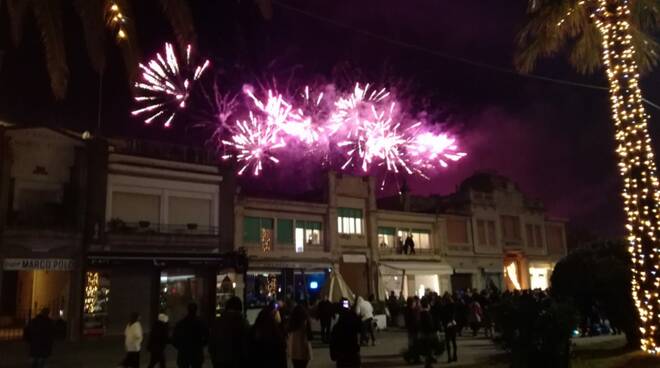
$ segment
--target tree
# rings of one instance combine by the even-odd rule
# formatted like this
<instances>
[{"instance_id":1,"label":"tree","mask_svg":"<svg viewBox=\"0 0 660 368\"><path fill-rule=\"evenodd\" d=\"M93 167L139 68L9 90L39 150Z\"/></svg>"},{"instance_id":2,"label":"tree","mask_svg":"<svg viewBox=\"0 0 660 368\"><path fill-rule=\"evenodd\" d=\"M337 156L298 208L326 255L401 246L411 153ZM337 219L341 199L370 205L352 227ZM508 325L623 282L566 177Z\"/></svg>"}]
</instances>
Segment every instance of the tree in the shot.
<instances>
[{"instance_id":1,"label":"tree","mask_svg":"<svg viewBox=\"0 0 660 368\"><path fill-rule=\"evenodd\" d=\"M135 80L139 55L134 19L129 0L70 0L82 23L86 47L91 64L97 73L103 74L106 66L106 57L105 38L108 32L112 32L122 51L130 84ZM52 92L56 99L63 99L66 95L69 77L69 70L66 58L63 25L63 0L6 0L10 23L11 33L14 44L20 44L26 17L31 12L37 24L45 51L45 56ZM183 50L187 44L195 42L195 34L191 12L185 0L159 0L161 10L172 26L179 45Z\"/></svg>"},{"instance_id":2,"label":"tree","mask_svg":"<svg viewBox=\"0 0 660 368\"><path fill-rule=\"evenodd\" d=\"M597 305L600 311L604 313L612 325L622 330L626 335L628 346L639 346L639 321L631 294L629 292L631 285L631 259L623 241L609 242L595 243L577 249L557 263L551 277L552 294L555 298L572 300L584 319L591 314L593 305Z\"/></svg>"},{"instance_id":3,"label":"tree","mask_svg":"<svg viewBox=\"0 0 660 368\"><path fill-rule=\"evenodd\" d=\"M654 353L660 353L660 327L659 299L660 274L656 275L660 253L658 241L660 234L660 194L655 160L647 125L648 115L645 110L639 82L640 73L649 70L657 64L659 47L651 35L660 24L660 0L530 0L529 19L518 36L519 51L515 59L516 66L523 72L530 72L540 57L554 55L569 47L569 60L579 72L588 73L604 66L609 85L610 98L620 172L623 179L623 191L628 247L632 260L632 294L642 322L640 343L643 350Z\"/></svg>"}]
</instances>

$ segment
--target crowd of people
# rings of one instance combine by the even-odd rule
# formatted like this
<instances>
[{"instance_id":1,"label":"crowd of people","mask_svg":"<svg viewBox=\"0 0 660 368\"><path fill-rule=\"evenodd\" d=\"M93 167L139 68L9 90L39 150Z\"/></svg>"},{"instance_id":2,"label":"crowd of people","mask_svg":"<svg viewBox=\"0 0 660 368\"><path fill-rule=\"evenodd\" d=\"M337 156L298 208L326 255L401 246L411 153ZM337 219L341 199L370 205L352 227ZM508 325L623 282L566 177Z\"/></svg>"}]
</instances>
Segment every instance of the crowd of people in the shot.
<instances>
[{"instance_id":1,"label":"crowd of people","mask_svg":"<svg viewBox=\"0 0 660 368\"><path fill-rule=\"evenodd\" d=\"M360 347L376 344L374 310L376 302L373 294L367 298L358 297L353 306L347 298L333 304L327 297L312 305L287 301L273 301L259 312L254 324L250 326L244 314L242 301L237 296L229 299L222 314L207 325L198 315L197 304L189 304L187 316L176 323L170 333L169 317L161 313L151 326L146 348L150 355L148 368L166 366L165 348L171 344L177 351L177 365L181 368L197 368L203 365L206 349L214 368L225 367L264 367L286 368L290 361L294 368L306 368L313 357L311 318L319 319L321 343L329 344L331 358L339 368L360 367ZM458 358L456 338L464 334L475 336L482 333L487 337L494 337L496 328L501 340L508 341L524 332L526 323L519 324L526 312L533 319L538 309L552 303L552 298L544 291L518 291L501 293L493 289L479 292L473 290L441 295L429 291L422 297L416 296L405 298L392 292L385 302L391 325L405 327L409 343L404 358L409 362L430 366L446 351L447 363L456 362ZM29 345L34 368L44 367L46 359L50 356L56 329L45 308L25 329L25 338ZM126 355L119 365L128 368L139 367L144 334L138 313L132 313L124 331ZM595 304L591 313L587 314L577 326L580 334L618 333L617 329L609 323ZM508 305L521 310L514 315L515 323L505 323L500 312Z\"/></svg>"}]
</instances>

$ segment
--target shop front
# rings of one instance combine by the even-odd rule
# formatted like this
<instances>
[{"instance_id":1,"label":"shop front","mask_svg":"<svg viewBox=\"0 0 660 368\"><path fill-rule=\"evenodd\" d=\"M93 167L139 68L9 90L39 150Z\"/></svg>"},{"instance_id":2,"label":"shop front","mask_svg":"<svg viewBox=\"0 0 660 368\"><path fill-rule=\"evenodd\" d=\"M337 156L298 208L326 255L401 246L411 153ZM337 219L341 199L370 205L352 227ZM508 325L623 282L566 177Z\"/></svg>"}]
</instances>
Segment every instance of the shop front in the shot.
<instances>
[{"instance_id":1,"label":"shop front","mask_svg":"<svg viewBox=\"0 0 660 368\"><path fill-rule=\"evenodd\" d=\"M404 297L413 296L422 296L430 292L434 292L441 295L446 292L450 291L450 276L452 272L452 268L447 264L440 262L389 261L382 261L379 266L381 287L388 296L393 292L397 296L402 293Z\"/></svg>"},{"instance_id":2,"label":"shop front","mask_svg":"<svg viewBox=\"0 0 660 368\"><path fill-rule=\"evenodd\" d=\"M0 339L7 339L20 336L25 323L36 316L40 311L46 308L50 311L50 317L57 321L60 335L65 337L67 322L76 317L70 305L71 297L71 291L75 263L72 259L62 258L6 258L3 260L2 291L0 298Z\"/></svg>"},{"instance_id":3,"label":"shop front","mask_svg":"<svg viewBox=\"0 0 660 368\"><path fill-rule=\"evenodd\" d=\"M551 275L554 267L553 263L547 262L540 262L530 261L528 271L529 269L529 279L530 289L539 289L544 290L549 288Z\"/></svg>"},{"instance_id":4,"label":"shop front","mask_svg":"<svg viewBox=\"0 0 660 368\"><path fill-rule=\"evenodd\" d=\"M225 301L233 295L242 296L243 277L235 257L228 255L163 255L156 257L152 255L126 254L118 255L95 254L89 256L85 274L86 278L83 312L83 334L87 336L100 335L114 335L123 333L127 318L134 312L140 313L146 329L159 312L169 315L171 321L177 321L185 316L188 304L197 303L201 318L210 320L222 310Z\"/></svg>"}]
</instances>

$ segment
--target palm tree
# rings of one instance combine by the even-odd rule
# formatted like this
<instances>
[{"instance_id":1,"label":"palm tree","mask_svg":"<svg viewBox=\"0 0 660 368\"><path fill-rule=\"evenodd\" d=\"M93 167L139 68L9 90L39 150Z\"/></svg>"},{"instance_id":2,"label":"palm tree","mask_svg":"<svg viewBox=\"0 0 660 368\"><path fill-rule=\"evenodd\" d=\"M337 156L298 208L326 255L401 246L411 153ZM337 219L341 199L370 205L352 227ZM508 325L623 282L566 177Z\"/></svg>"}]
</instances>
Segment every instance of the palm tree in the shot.
<instances>
[{"instance_id":1,"label":"palm tree","mask_svg":"<svg viewBox=\"0 0 660 368\"><path fill-rule=\"evenodd\" d=\"M620 172L624 183L623 193L628 245L632 260L632 293L641 322L640 333L640 344L643 350L655 354L660 353L660 268L660 194L656 166L647 123L649 115L645 111L639 81L640 73L649 70L658 63L658 45L650 35L660 24L660 0L530 0L529 20L517 37L520 49L515 59L516 66L523 72L531 71L539 57L553 55L569 47L569 60L579 72L587 73L603 67L609 83L610 98Z\"/></svg>"},{"instance_id":2,"label":"palm tree","mask_svg":"<svg viewBox=\"0 0 660 368\"><path fill-rule=\"evenodd\" d=\"M82 23L86 47L91 64L96 72L102 76L106 66L106 58L105 37L111 32L121 48L130 84L135 80L139 51L130 0L71 0L74 8ZM13 42L17 44L21 43L24 22L28 12L32 12L40 32L45 51L46 61L52 92L56 99L63 99L66 95L69 73L66 57L62 15L64 0L6 0ZM161 10L172 26L179 45L182 49L188 44L195 42L195 34L191 12L185 0L159 0Z\"/></svg>"}]
</instances>

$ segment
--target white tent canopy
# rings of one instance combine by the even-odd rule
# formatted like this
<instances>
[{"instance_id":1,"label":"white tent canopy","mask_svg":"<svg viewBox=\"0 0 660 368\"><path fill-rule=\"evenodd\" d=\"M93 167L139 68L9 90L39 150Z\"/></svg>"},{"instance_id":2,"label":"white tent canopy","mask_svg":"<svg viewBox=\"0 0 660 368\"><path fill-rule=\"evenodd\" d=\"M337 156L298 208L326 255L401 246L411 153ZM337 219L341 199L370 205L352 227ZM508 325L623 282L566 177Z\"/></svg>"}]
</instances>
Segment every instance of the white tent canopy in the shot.
<instances>
[{"instance_id":1,"label":"white tent canopy","mask_svg":"<svg viewBox=\"0 0 660 368\"><path fill-rule=\"evenodd\" d=\"M352 302L354 301L355 295L350 288L343 278L334 268L329 278L321 290L319 296L322 298L328 297L329 301L334 302L339 302L342 298L346 298Z\"/></svg>"}]
</instances>

